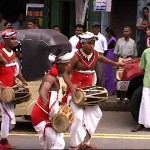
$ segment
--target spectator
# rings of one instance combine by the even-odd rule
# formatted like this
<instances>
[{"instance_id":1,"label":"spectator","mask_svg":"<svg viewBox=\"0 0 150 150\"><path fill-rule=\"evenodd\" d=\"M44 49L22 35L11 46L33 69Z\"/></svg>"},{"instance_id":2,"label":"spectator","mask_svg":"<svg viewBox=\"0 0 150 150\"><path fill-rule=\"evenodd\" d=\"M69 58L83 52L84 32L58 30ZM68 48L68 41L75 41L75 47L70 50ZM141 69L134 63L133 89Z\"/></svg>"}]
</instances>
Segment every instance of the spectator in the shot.
<instances>
[{"instance_id":1,"label":"spectator","mask_svg":"<svg viewBox=\"0 0 150 150\"><path fill-rule=\"evenodd\" d=\"M149 20L147 19L143 19L142 24L143 29L139 32L139 36L138 47L138 56L140 57L145 49L147 48L147 32L149 29Z\"/></svg>"},{"instance_id":2,"label":"spectator","mask_svg":"<svg viewBox=\"0 0 150 150\"><path fill-rule=\"evenodd\" d=\"M115 47L114 52L114 53L117 57L117 60L120 61L126 61L130 60L135 57L137 56L137 51L136 44L134 40L130 38L131 34L131 28L129 26L125 26L123 29L123 37L118 39L118 40ZM128 103L128 99L126 98L124 98L124 102L127 103ZM118 99L118 102L120 103L123 101L119 101L122 99Z\"/></svg>"},{"instance_id":3,"label":"spectator","mask_svg":"<svg viewBox=\"0 0 150 150\"><path fill-rule=\"evenodd\" d=\"M145 49L146 49L146 36L145 32L148 27L149 27L150 17L149 13L149 9L148 7L144 7L142 10L142 16L137 19L136 28L138 32L137 34L137 38L138 44L137 42L138 52L138 56L140 57ZM146 25L147 23L145 22L148 22L148 25Z\"/></svg>"},{"instance_id":4,"label":"spectator","mask_svg":"<svg viewBox=\"0 0 150 150\"><path fill-rule=\"evenodd\" d=\"M92 31L94 34L95 35L99 38L97 39L99 40L95 41L95 45L94 49L101 55L104 55L104 53L107 49L107 41L105 37L100 33L100 24L98 22L94 22L92 26ZM96 67L96 71L97 81L96 85L99 86L103 87L104 85L104 64L101 62L97 62Z\"/></svg>"},{"instance_id":5,"label":"spectator","mask_svg":"<svg viewBox=\"0 0 150 150\"><path fill-rule=\"evenodd\" d=\"M135 41L132 39L131 39L130 35L131 37L131 28L129 26L125 26L123 29L123 37L118 39L118 40L115 47L114 52L115 55L116 53L118 61L124 60L125 61L129 60L137 56L137 50Z\"/></svg>"},{"instance_id":6,"label":"spectator","mask_svg":"<svg viewBox=\"0 0 150 150\"><path fill-rule=\"evenodd\" d=\"M143 19L148 19L146 20L150 21L149 8L148 7L144 7L142 10L142 16L137 19L136 27L138 31L140 31L144 29L146 28L142 26L142 23Z\"/></svg>"},{"instance_id":7,"label":"spectator","mask_svg":"<svg viewBox=\"0 0 150 150\"><path fill-rule=\"evenodd\" d=\"M149 116L150 112L150 47L145 50L144 51L141 57L140 68L144 70L145 72L144 74L143 85L142 98L139 111L138 125L133 129L130 131L135 132L136 132L143 129L144 127L146 128L150 128L150 114ZM150 44L150 43L148 44L149 46Z\"/></svg>"},{"instance_id":8,"label":"spectator","mask_svg":"<svg viewBox=\"0 0 150 150\"><path fill-rule=\"evenodd\" d=\"M27 20L27 29L38 29L39 28L38 24L37 19L33 18L31 18Z\"/></svg>"},{"instance_id":9,"label":"spectator","mask_svg":"<svg viewBox=\"0 0 150 150\"><path fill-rule=\"evenodd\" d=\"M25 29L26 18L24 14L22 13L20 13L18 18L16 22L12 23L12 25L13 29L18 30Z\"/></svg>"},{"instance_id":10,"label":"spectator","mask_svg":"<svg viewBox=\"0 0 150 150\"><path fill-rule=\"evenodd\" d=\"M3 17L2 13L0 13L0 31L5 29L5 25L4 25L6 21Z\"/></svg>"},{"instance_id":11,"label":"spectator","mask_svg":"<svg viewBox=\"0 0 150 150\"><path fill-rule=\"evenodd\" d=\"M55 30L59 32L62 32L60 30L60 26L58 25L54 25L53 28L53 30Z\"/></svg>"},{"instance_id":12,"label":"spectator","mask_svg":"<svg viewBox=\"0 0 150 150\"><path fill-rule=\"evenodd\" d=\"M115 75L113 66L109 65L110 64L105 64L105 86L107 90L109 95L114 95L115 93ZM113 61L115 61L115 54L113 53L117 40L113 31L110 27L107 27L105 30L107 39L107 43L108 49L109 50L105 51L105 54L107 58Z\"/></svg>"},{"instance_id":13,"label":"spectator","mask_svg":"<svg viewBox=\"0 0 150 150\"><path fill-rule=\"evenodd\" d=\"M79 41L79 39L78 34L79 36L82 32L83 34L83 25L81 24L76 24L75 29L75 35L70 38L69 41L71 43L72 47L72 52L76 52L77 50L77 48L76 47Z\"/></svg>"}]
</instances>

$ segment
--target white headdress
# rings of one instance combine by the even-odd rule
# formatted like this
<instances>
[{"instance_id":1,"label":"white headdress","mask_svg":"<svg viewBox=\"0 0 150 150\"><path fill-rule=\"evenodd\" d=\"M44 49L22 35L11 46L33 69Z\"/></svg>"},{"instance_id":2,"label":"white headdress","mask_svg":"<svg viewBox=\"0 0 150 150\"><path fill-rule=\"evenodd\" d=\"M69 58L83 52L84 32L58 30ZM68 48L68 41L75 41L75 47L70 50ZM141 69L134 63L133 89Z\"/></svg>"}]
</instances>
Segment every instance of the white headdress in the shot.
<instances>
[{"instance_id":1,"label":"white headdress","mask_svg":"<svg viewBox=\"0 0 150 150\"><path fill-rule=\"evenodd\" d=\"M93 33L86 31L88 32L83 33L79 35L78 35L82 42L87 42L92 40L96 41L97 39L97 38Z\"/></svg>"},{"instance_id":2,"label":"white headdress","mask_svg":"<svg viewBox=\"0 0 150 150\"><path fill-rule=\"evenodd\" d=\"M73 57L74 53L72 52L68 53L66 53L62 55L57 56L51 53L48 57L48 58L51 62L60 63L66 63Z\"/></svg>"}]
</instances>

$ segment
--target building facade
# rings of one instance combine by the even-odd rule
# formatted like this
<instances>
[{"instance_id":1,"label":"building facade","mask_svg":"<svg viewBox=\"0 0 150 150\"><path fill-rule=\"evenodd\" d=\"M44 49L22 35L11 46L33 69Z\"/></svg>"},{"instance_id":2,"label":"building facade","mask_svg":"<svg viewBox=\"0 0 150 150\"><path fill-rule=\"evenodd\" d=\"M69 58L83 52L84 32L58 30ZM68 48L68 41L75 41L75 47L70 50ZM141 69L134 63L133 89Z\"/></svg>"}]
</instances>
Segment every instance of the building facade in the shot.
<instances>
[{"instance_id":1,"label":"building facade","mask_svg":"<svg viewBox=\"0 0 150 150\"><path fill-rule=\"evenodd\" d=\"M61 28L61 32L69 37L73 35L74 35L74 27L76 23L77 11L75 10L78 10L80 6L79 4L77 6L77 1L79 2L79 0L13 0L14 1L6 0L1 0L0 5L0 10L4 15L5 20L10 19L11 14L16 14L20 12L18 11L25 11L26 3L43 3L44 5L43 25L42 28L52 28L53 25L59 25ZM101 31L104 35L105 33L105 29L107 26L111 26L115 32L118 38L122 36L122 31L124 26L127 25L131 26L132 30L132 37L135 38L136 32L136 21L137 17L141 14L141 11L144 6L148 6L149 8L150 2L149 0L112 0L112 5L111 12L94 12L93 9L93 0L89 0L88 7L86 12L84 26L85 26L85 30L91 30L92 22L97 21L101 24ZM87 0L80 0L81 1L80 2L84 2Z\"/></svg>"}]
</instances>

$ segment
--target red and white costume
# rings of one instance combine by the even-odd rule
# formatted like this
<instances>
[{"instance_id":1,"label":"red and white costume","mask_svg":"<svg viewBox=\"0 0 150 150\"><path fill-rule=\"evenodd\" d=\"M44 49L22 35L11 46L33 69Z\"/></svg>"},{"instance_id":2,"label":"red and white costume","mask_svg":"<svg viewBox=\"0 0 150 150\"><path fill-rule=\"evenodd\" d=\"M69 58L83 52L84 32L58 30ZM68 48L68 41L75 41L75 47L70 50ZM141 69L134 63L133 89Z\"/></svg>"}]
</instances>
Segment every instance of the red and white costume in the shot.
<instances>
[{"instance_id":1,"label":"red and white costume","mask_svg":"<svg viewBox=\"0 0 150 150\"><path fill-rule=\"evenodd\" d=\"M31 116L33 125L39 136L40 143L44 146L44 149L64 149L65 145L64 139L63 137L63 133L58 133L52 128L51 123L51 119L57 112L58 114L59 109L58 92L56 91L52 91L48 93L49 101L47 105L45 106L43 106L41 98L39 97L36 104L35 105L32 111L32 112ZM54 75L52 71L55 67L55 72L56 70L56 66L54 65L52 69L51 69L49 73L57 78L58 73Z\"/></svg>"},{"instance_id":2,"label":"red and white costume","mask_svg":"<svg viewBox=\"0 0 150 150\"><path fill-rule=\"evenodd\" d=\"M93 133L94 133L99 122L102 116L102 113L99 107L99 105L89 106L84 107L84 108L76 106L73 102L72 103L70 90L68 87L67 92L67 93L63 99L63 102L65 102L67 98L67 103L70 103L70 108L71 106L74 116L74 120L71 126L70 137L70 148L77 148L85 139L85 138L87 134L90 138L91 137ZM77 85L77 87L82 88L88 86L96 85L95 84L95 71L91 70L91 69L96 62L98 57L98 53L95 51L93 51L93 53L90 59L85 59L85 58L80 50L78 50L75 54L80 60L81 63L85 65L87 69L86 71L80 70L81 71L75 70L74 70L71 77L71 81L72 83ZM90 139L86 139L86 143L88 140Z\"/></svg>"},{"instance_id":3,"label":"red and white costume","mask_svg":"<svg viewBox=\"0 0 150 150\"><path fill-rule=\"evenodd\" d=\"M5 62L0 62L0 80L5 88L6 87L8 86L11 87L15 85L15 75L14 75L16 71L16 67L17 63L15 61L15 57L16 59L15 53L13 51L9 52L4 48L2 48L1 47L0 52L4 57L7 60L8 64L3 63ZM16 123L14 109L14 104L10 103L11 104L7 104L3 102L1 102L2 121L1 127L1 131L2 135L1 136L2 138L6 138L8 136L9 132L14 126ZM19 73L18 70L17 72ZM18 66L17 67L18 69Z\"/></svg>"}]
</instances>

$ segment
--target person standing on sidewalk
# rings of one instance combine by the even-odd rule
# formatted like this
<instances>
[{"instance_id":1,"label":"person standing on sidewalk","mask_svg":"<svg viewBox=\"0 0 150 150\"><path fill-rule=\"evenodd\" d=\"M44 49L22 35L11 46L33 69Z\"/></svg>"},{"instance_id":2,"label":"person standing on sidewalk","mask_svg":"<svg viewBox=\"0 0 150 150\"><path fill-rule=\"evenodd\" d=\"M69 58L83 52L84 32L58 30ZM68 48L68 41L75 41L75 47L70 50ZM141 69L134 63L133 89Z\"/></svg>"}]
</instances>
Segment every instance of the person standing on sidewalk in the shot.
<instances>
[{"instance_id":1,"label":"person standing on sidewalk","mask_svg":"<svg viewBox=\"0 0 150 150\"><path fill-rule=\"evenodd\" d=\"M12 29L7 29L2 32L2 38L4 42L4 48L3 46L0 50L0 76L1 88L4 87L11 87L15 85L15 78L17 78L21 81L24 86L27 86L27 82L26 81L23 77L20 71L19 66L19 65L16 60L16 56L12 49L14 48L17 42L16 37L16 31ZM0 144L1 144L0 148L3 150L4 149L9 149L14 148L16 147L10 144L9 145L8 139L9 131L15 127L16 122L14 108L15 107L13 103L5 103L1 101L0 100L1 108L2 119L1 128L1 139Z\"/></svg>"},{"instance_id":2,"label":"person standing on sidewalk","mask_svg":"<svg viewBox=\"0 0 150 150\"><path fill-rule=\"evenodd\" d=\"M100 24L98 22L94 22L92 26L92 32L96 37L97 35L98 40L96 42L95 40L95 45L94 50L96 50L99 54L100 55L104 55L104 54L107 49L107 41L105 37L100 33ZM97 82L96 85L99 86L104 87L105 85L104 86L105 82L105 80L104 76L105 78L104 64L101 62L97 62L96 65L96 70L95 68L97 78Z\"/></svg>"},{"instance_id":3,"label":"person standing on sidewalk","mask_svg":"<svg viewBox=\"0 0 150 150\"><path fill-rule=\"evenodd\" d=\"M117 67L119 66L123 66L126 64L119 62L115 62L108 59L94 50L95 42L96 38L94 34L90 32L86 32L81 35L79 35L81 39L82 45L82 47L76 52L75 53L72 59L70 60L68 65L63 75L64 79L68 86L67 92L63 99L62 98L62 102L67 103L69 104L73 112L74 120L71 126L70 141L70 149L76 150L80 148L92 148L91 144L90 144L89 140L94 133L100 120L102 116L102 114L101 110L98 105L82 107L78 106L73 103L71 94L75 93L77 88L83 88L87 86L91 86L96 84L94 76L95 74L95 66L97 61L99 61L105 63L110 64Z\"/></svg>"},{"instance_id":4,"label":"person standing on sidewalk","mask_svg":"<svg viewBox=\"0 0 150 150\"><path fill-rule=\"evenodd\" d=\"M143 129L144 127L146 128L150 128L150 47L149 48L145 49L141 57L140 66L140 68L144 70L144 73L143 86L142 96L139 112L138 125L130 131L135 132L136 132ZM149 42L149 47L150 45L150 44Z\"/></svg>"},{"instance_id":5,"label":"person standing on sidewalk","mask_svg":"<svg viewBox=\"0 0 150 150\"><path fill-rule=\"evenodd\" d=\"M130 37L131 35L131 28L127 25L128 26L124 26L123 31L123 37L119 38L117 42L114 50L114 54L116 55L116 60L120 62L121 61L126 61L130 60L135 57L137 57L137 50L135 41ZM127 104L129 102L128 98L124 98L123 101L119 98L117 100L118 103L122 103L123 102Z\"/></svg>"},{"instance_id":6,"label":"person standing on sidewalk","mask_svg":"<svg viewBox=\"0 0 150 150\"><path fill-rule=\"evenodd\" d=\"M116 44L114 51L114 53L117 57L118 61L122 61L121 60L125 61L130 60L135 57L137 57L137 50L135 41L130 37L131 35L131 28L128 26L124 26L123 31L123 37L119 38Z\"/></svg>"},{"instance_id":7,"label":"person standing on sidewalk","mask_svg":"<svg viewBox=\"0 0 150 150\"><path fill-rule=\"evenodd\" d=\"M116 86L115 77L115 72L113 66L108 64L105 64L105 87L107 90L109 95L114 95L115 93L115 84ZM107 40L108 49L105 53L106 57L111 60L114 61L115 61L115 57L116 57L114 53L113 53L117 40L113 31L110 27L108 27L105 29Z\"/></svg>"},{"instance_id":8,"label":"person standing on sidewalk","mask_svg":"<svg viewBox=\"0 0 150 150\"><path fill-rule=\"evenodd\" d=\"M49 55L49 60L54 63L52 67L48 73L46 73L43 79L39 89L39 97L32 111L31 116L32 123L39 136L39 139L42 146L43 144L43 149L64 149L65 145L65 142L63 137L63 133L57 133L52 127L51 121L54 115L58 113L59 109L59 106L58 93L60 89L58 75L63 73L65 70L65 68L69 60L73 55L70 53L64 52L66 53L62 52L56 56L52 54Z\"/></svg>"},{"instance_id":9,"label":"person standing on sidewalk","mask_svg":"<svg viewBox=\"0 0 150 150\"><path fill-rule=\"evenodd\" d=\"M143 7L142 11L142 15L138 18L136 24L137 35L137 39L138 43L137 41L138 53L138 57L142 57L141 56L143 52L146 48L146 33L145 33L147 29L148 28L150 27L149 22L150 22L150 18L149 9L148 7ZM147 21L148 23L148 26L146 25L147 23L144 22Z\"/></svg>"},{"instance_id":10,"label":"person standing on sidewalk","mask_svg":"<svg viewBox=\"0 0 150 150\"><path fill-rule=\"evenodd\" d=\"M76 24L75 29L75 35L70 38L69 41L71 43L72 47L72 52L76 52L77 50L76 45L77 47L77 43L79 42L79 36L77 36L83 33L83 25L81 24Z\"/></svg>"}]
</instances>

